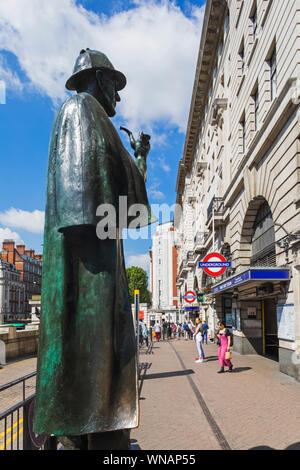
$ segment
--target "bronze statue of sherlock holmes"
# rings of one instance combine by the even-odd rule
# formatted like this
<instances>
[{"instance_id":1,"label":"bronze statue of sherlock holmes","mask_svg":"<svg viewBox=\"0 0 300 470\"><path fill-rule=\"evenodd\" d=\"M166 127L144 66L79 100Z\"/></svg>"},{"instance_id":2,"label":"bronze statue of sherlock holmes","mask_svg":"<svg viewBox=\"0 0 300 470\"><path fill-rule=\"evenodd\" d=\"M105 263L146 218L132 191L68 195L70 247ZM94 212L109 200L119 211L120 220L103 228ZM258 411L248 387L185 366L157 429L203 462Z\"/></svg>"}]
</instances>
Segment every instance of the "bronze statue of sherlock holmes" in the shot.
<instances>
[{"instance_id":1,"label":"bronze statue of sherlock holmes","mask_svg":"<svg viewBox=\"0 0 300 470\"><path fill-rule=\"evenodd\" d=\"M144 204L147 209L147 217L141 225L147 225L155 221L151 213L145 188L144 175L146 164L138 166L126 150L109 118L115 115L116 102L121 100L117 92L125 87L126 79L122 72L116 71L104 53L88 49L82 50L76 61L73 74L66 83L66 88L78 91L63 103L55 118L50 141L45 222L42 300L34 428L36 433L61 436L66 448L115 449L128 448L130 429L138 426L139 416L135 336L125 268L121 233L122 227L117 227L115 239L99 239L96 234L97 217L96 212L100 204L111 204L119 215L119 196L128 196L128 208L133 204Z\"/></svg>"}]
</instances>

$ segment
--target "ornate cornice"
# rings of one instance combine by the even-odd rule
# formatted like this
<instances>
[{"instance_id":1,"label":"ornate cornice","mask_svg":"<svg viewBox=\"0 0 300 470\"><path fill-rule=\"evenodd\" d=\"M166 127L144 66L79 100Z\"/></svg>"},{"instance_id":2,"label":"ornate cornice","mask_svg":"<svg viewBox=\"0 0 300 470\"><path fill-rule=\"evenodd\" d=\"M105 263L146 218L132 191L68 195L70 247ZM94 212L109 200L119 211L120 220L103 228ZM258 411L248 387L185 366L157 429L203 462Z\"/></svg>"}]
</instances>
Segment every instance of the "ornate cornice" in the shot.
<instances>
[{"instance_id":1,"label":"ornate cornice","mask_svg":"<svg viewBox=\"0 0 300 470\"><path fill-rule=\"evenodd\" d=\"M201 38L196 69L195 77L192 96L183 155L182 159L179 164L177 181L184 179L185 174L190 171L194 158L201 123L204 117L206 103L218 50L218 46L223 32L223 27L226 11L227 13L227 4L226 0L207 0ZM183 186L177 184L176 188L177 194L177 202L181 203L184 186L183 182Z\"/></svg>"}]
</instances>

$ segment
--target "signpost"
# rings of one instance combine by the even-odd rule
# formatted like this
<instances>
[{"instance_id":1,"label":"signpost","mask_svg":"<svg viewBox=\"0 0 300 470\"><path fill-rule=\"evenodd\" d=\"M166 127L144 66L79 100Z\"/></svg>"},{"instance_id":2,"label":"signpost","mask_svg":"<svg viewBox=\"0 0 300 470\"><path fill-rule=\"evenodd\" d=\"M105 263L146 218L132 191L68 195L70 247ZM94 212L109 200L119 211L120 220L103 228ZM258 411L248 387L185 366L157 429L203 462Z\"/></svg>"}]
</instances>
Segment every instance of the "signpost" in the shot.
<instances>
[{"instance_id":1,"label":"signpost","mask_svg":"<svg viewBox=\"0 0 300 470\"><path fill-rule=\"evenodd\" d=\"M139 351L139 290L134 290L134 294L135 312L135 317L136 335L136 347L137 355L138 357Z\"/></svg>"}]
</instances>

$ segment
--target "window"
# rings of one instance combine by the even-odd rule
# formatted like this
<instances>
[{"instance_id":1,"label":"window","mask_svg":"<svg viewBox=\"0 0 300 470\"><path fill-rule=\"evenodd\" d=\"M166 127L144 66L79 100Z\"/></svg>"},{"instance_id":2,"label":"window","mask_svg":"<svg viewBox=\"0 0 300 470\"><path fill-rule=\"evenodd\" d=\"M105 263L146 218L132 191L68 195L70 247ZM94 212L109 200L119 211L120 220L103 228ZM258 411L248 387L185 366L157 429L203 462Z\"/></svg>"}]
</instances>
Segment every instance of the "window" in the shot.
<instances>
[{"instance_id":1,"label":"window","mask_svg":"<svg viewBox=\"0 0 300 470\"><path fill-rule=\"evenodd\" d=\"M226 37L229 29L229 13L228 13L225 19L224 26L224 41Z\"/></svg>"},{"instance_id":2,"label":"window","mask_svg":"<svg viewBox=\"0 0 300 470\"><path fill-rule=\"evenodd\" d=\"M258 30L257 15L257 8L255 4L255 8L253 14L251 18L253 30L253 39L255 42L257 35Z\"/></svg>"},{"instance_id":3,"label":"window","mask_svg":"<svg viewBox=\"0 0 300 470\"><path fill-rule=\"evenodd\" d=\"M258 87L257 89L253 96L254 106L254 130L257 131L259 126L259 104Z\"/></svg>"},{"instance_id":4,"label":"window","mask_svg":"<svg viewBox=\"0 0 300 470\"><path fill-rule=\"evenodd\" d=\"M273 101L276 96L277 90L277 66L276 53L276 49L274 49L274 50L271 57L269 62L270 68L270 81L271 97L271 101Z\"/></svg>"},{"instance_id":5,"label":"window","mask_svg":"<svg viewBox=\"0 0 300 470\"><path fill-rule=\"evenodd\" d=\"M276 266L275 234L274 223L271 210L267 202L264 202L259 209L254 222L252 236L251 259L251 266Z\"/></svg>"},{"instance_id":6,"label":"window","mask_svg":"<svg viewBox=\"0 0 300 470\"><path fill-rule=\"evenodd\" d=\"M223 50L223 43L220 43L218 50L218 65L219 65L221 57Z\"/></svg>"},{"instance_id":7,"label":"window","mask_svg":"<svg viewBox=\"0 0 300 470\"><path fill-rule=\"evenodd\" d=\"M245 71L245 57L244 42L244 38L243 40L240 47L239 54L240 70L241 68L241 75L244 75Z\"/></svg>"},{"instance_id":8,"label":"window","mask_svg":"<svg viewBox=\"0 0 300 470\"><path fill-rule=\"evenodd\" d=\"M245 117L244 117L240 124L241 124L242 138L242 153L245 154L246 148L246 128Z\"/></svg>"}]
</instances>

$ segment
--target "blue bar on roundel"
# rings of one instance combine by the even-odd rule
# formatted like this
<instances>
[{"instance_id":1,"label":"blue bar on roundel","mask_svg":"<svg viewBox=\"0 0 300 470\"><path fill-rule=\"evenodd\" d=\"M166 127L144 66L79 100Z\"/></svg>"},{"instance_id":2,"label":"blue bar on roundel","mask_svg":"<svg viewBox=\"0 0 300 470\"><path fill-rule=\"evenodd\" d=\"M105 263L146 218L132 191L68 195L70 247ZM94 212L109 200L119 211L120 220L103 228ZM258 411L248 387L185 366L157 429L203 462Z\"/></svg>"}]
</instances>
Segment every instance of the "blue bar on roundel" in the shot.
<instances>
[{"instance_id":1,"label":"blue bar on roundel","mask_svg":"<svg viewBox=\"0 0 300 470\"><path fill-rule=\"evenodd\" d=\"M197 265L201 268L216 268L231 267L231 262L199 262L199 265Z\"/></svg>"}]
</instances>

